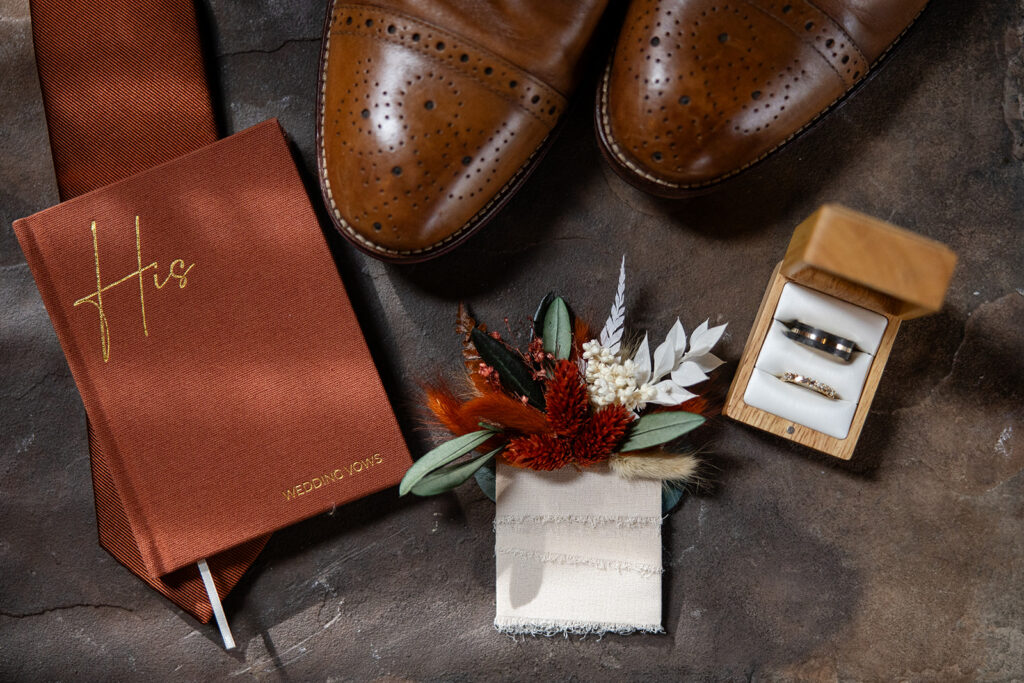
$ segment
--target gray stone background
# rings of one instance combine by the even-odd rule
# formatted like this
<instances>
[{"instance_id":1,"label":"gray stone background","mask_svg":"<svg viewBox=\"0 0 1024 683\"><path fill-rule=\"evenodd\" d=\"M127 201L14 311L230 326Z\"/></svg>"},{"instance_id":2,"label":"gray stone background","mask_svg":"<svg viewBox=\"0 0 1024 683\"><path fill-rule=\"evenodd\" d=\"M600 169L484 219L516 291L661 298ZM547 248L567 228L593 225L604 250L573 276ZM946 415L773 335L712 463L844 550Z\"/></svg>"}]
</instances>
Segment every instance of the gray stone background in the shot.
<instances>
[{"instance_id":1,"label":"gray stone background","mask_svg":"<svg viewBox=\"0 0 1024 683\"><path fill-rule=\"evenodd\" d=\"M903 326L855 457L846 464L724 419L702 429L717 483L687 499L665 527L664 623L668 635L514 640L493 631L493 505L472 485L436 499L399 499L393 489L278 533L226 605L240 648L226 654L212 625L202 627L144 585L97 546L83 409L10 225L12 220L54 203L41 111L28 95L34 88L23 0L3 0L0 28L0 431L0 680L101 679L496 679L1021 680L1024 676L1024 245L1020 225L1024 198L1024 4L1019 0L936 0L875 79L813 130L756 169L713 194L687 201L658 201L625 185L603 165L592 134L594 81L613 40L621 8L608 13L566 127L539 169L493 223L454 253L427 264L401 267L376 263L332 236L339 265L414 454L423 453L438 437L421 428L417 380L457 373L459 347L451 326L457 301L468 301L484 321L521 331L538 298L554 287L599 325L612 298L620 255L630 264L629 325L662 336L678 313L689 330L706 317L730 324L721 349L734 368L765 286L796 224L824 201L840 202L944 241L962 258L943 312ZM200 0L216 104L225 134L276 115L291 138L311 194L320 203L314 180L314 98L324 0Z\"/></svg>"}]
</instances>

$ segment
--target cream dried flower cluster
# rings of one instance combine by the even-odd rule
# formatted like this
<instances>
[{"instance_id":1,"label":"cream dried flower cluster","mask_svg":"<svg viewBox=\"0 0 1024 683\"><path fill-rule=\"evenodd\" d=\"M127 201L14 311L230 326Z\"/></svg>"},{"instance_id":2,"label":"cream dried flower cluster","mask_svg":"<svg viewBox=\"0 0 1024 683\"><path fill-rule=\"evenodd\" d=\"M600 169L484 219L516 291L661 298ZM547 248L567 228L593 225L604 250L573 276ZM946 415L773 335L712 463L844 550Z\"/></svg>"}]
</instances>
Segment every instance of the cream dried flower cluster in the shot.
<instances>
[{"instance_id":1,"label":"cream dried flower cluster","mask_svg":"<svg viewBox=\"0 0 1024 683\"><path fill-rule=\"evenodd\" d=\"M586 362L585 376L590 400L596 407L618 404L631 411L641 409L647 402L655 397L658 392L649 384L637 385L635 362L631 359L621 360L618 354L601 345L598 340L592 340L583 344L583 358Z\"/></svg>"},{"instance_id":2,"label":"cream dried flower cluster","mask_svg":"<svg viewBox=\"0 0 1024 683\"><path fill-rule=\"evenodd\" d=\"M625 309L624 305L625 273L623 258L616 296L608 319L598 338L583 344L583 359L586 363L585 374L590 400L596 407L618 404L632 411L640 411L649 403L667 406L677 405L696 396L685 388L708 380L707 373L716 368L723 362L710 352L725 331L725 325L710 327L707 320L696 328L688 340L681 322L677 319L663 343L651 355L647 334L631 359L626 357L621 345L624 329Z\"/></svg>"}]
</instances>

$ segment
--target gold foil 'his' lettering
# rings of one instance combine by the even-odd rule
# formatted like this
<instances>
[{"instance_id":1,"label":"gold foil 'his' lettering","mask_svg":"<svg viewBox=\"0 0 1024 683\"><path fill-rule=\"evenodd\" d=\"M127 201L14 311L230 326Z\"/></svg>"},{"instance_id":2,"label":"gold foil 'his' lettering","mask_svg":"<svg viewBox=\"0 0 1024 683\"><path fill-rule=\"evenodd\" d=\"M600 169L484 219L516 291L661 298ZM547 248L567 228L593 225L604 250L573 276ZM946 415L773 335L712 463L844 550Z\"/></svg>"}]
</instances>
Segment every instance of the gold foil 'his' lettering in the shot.
<instances>
[{"instance_id":1,"label":"gold foil 'his' lettering","mask_svg":"<svg viewBox=\"0 0 1024 683\"><path fill-rule=\"evenodd\" d=\"M112 283L104 285L101 276L98 234L96 221L91 222L91 229L96 277L96 291L73 302L75 307L87 303L96 307L98 311L102 357L105 363L110 360L111 342L110 328L103 301L103 293L134 278L138 279L141 320L144 336L149 336L145 304L145 292L143 274L150 269L159 270L158 262L154 261L148 265L142 266L142 246L139 216L135 216L136 257L137 269ZM174 259L170 265L167 276L161 284L157 273L153 273L153 284L159 291L173 278L178 282L179 289L184 289L188 283L188 274L196 264L187 265L183 259Z\"/></svg>"}]
</instances>

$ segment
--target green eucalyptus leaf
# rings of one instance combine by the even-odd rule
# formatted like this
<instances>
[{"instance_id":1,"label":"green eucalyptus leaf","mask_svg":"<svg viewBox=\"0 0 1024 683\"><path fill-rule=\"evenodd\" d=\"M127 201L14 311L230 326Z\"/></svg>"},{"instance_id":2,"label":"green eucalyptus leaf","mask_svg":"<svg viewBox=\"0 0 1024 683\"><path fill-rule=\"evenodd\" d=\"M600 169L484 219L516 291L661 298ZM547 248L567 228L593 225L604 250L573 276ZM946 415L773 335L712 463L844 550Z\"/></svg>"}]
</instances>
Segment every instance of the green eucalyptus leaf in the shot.
<instances>
[{"instance_id":1,"label":"green eucalyptus leaf","mask_svg":"<svg viewBox=\"0 0 1024 683\"><path fill-rule=\"evenodd\" d=\"M627 434L627 438L618 450L624 452L647 449L673 440L689 432L704 423L705 418L699 415L682 411L672 411L646 415L637 420Z\"/></svg>"},{"instance_id":2,"label":"green eucalyptus leaf","mask_svg":"<svg viewBox=\"0 0 1024 683\"><path fill-rule=\"evenodd\" d=\"M420 480L411 490L415 495L422 496L436 495L450 490L462 484L488 463L502 449L500 447L488 453L466 462L444 467L429 473Z\"/></svg>"},{"instance_id":3,"label":"green eucalyptus leaf","mask_svg":"<svg viewBox=\"0 0 1024 683\"><path fill-rule=\"evenodd\" d=\"M547 293L538 306L532 319L533 324L534 336L538 338L543 338L543 327L546 313L549 306L556 296L553 291Z\"/></svg>"},{"instance_id":4,"label":"green eucalyptus leaf","mask_svg":"<svg viewBox=\"0 0 1024 683\"><path fill-rule=\"evenodd\" d=\"M471 332L471 339L483 362L495 369L505 389L515 394L524 395L532 405L540 409L544 410L544 396L541 384L534 379L532 373L522 360L500 342L478 328L474 328Z\"/></svg>"},{"instance_id":5,"label":"green eucalyptus leaf","mask_svg":"<svg viewBox=\"0 0 1024 683\"><path fill-rule=\"evenodd\" d=\"M492 461L487 463L474 473L474 477L481 490L492 502L496 502L496 462Z\"/></svg>"},{"instance_id":6,"label":"green eucalyptus leaf","mask_svg":"<svg viewBox=\"0 0 1024 683\"><path fill-rule=\"evenodd\" d=\"M662 515L667 515L678 506L684 495L684 489L671 482L664 482L662 489Z\"/></svg>"},{"instance_id":7,"label":"green eucalyptus leaf","mask_svg":"<svg viewBox=\"0 0 1024 683\"><path fill-rule=\"evenodd\" d=\"M571 321L567 305L561 297L556 297L548 307L544 320L543 345L546 352L553 354L556 359L567 359L570 353L572 341Z\"/></svg>"},{"instance_id":8,"label":"green eucalyptus leaf","mask_svg":"<svg viewBox=\"0 0 1024 683\"><path fill-rule=\"evenodd\" d=\"M430 451L415 462L405 474L399 486L399 495L404 496L422 479L432 471L476 449L495 434L493 430L486 429L469 433L446 442Z\"/></svg>"}]
</instances>

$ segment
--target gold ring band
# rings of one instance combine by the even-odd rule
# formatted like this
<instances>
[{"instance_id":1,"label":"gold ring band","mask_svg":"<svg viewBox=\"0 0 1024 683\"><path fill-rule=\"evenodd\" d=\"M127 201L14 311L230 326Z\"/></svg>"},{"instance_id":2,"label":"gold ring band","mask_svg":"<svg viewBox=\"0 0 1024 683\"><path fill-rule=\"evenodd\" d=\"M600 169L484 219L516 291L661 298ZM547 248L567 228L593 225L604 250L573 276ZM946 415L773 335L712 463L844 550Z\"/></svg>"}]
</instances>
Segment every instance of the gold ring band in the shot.
<instances>
[{"instance_id":1,"label":"gold ring band","mask_svg":"<svg viewBox=\"0 0 1024 683\"><path fill-rule=\"evenodd\" d=\"M778 376L781 381L803 387L813 391L831 400L839 400L839 395L831 386L797 373L790 372L786 372Z\"/></svg>"}]
</instances>

